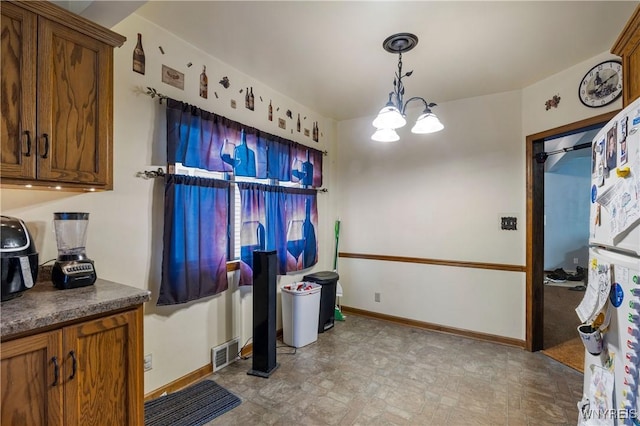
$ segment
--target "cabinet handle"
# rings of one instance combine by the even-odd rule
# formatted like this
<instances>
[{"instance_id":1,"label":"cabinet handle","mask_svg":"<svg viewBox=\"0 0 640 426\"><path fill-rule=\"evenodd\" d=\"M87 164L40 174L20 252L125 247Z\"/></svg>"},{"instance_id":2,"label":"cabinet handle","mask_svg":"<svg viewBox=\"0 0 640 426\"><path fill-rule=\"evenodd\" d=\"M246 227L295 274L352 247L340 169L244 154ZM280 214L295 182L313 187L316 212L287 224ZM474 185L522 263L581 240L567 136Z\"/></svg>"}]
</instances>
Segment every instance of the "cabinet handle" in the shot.
<instances>
[{"instance_id":1,"label":"cabinet handle","mask_svg":"<svg viewBox=\"0 0 640 426\"><path fill-rule=\"evenodd\" d=\"M69 375L69 380L71 380L75 377L77 368L77 361L76 356L74 351L71 351L69 354L72 359L72 372L70 376Z\"/></svg>"},{"instance_id":2,"label":"cabinet handle","mask_svg":"<svg viewBox=\"0 0 640 426\"><path fill-rule=\"evenodd\" d=\"M44 152L41 158L43 159L47 159L48 158L49 146L49 138L47 133L44 133L43 135L45 142Z\"/></svg>"},{"instance_id":3,"label":"cabinet handle","mask_svg":"<svg viewBox=\"0 0 640 426\"><path fill-rule=\"evenodd\" d=\"M25 154L26 157L30 157L31 155L31 139L30 132L27 130L24 132L27 138L27 151Z\"/></svg>"},{"instance_id":4,"label":"cabinet handle","mask_svg":"<svg viewBox=\"0 0 640 426\"><path fill-rule=\"evenodd\" d=\"M59 366L58 361L56 356L53 356L51 360L54 365L54 381L51 385L52 387L57 385L58 384L59 376Z\"/></svg>"}]
</instances>

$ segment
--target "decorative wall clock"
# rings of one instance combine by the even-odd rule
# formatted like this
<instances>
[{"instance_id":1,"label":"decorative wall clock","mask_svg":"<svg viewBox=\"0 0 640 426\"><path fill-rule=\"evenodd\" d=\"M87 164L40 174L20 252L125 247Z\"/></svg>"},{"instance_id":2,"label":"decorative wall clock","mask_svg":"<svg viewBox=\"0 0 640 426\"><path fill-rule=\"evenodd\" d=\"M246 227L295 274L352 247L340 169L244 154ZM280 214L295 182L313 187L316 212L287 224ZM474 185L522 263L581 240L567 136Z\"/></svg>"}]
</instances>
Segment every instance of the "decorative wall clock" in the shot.
<instances>
[{"instance_id":1,"label":"decorative wall clock","mask_svg":"<svg viewBox=\"0 0 640 426\"><path fill-rule=\"evenodd\" d=\"M620 61L614 60L607 60L596 65L585 74L580 83L578 91L579 99L585 106L594 108L601 107L608 105L615 101L622 93L622 66Z\"/></svg>"}]
</instances>

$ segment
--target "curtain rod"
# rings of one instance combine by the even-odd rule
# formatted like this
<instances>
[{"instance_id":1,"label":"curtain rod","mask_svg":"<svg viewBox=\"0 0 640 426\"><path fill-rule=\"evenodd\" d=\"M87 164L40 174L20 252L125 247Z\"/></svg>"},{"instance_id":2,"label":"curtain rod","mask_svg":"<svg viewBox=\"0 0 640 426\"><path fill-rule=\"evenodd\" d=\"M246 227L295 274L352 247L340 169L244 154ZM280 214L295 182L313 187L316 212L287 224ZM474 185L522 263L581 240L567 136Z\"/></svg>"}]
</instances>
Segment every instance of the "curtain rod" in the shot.
<instances>
[{"instance_id":1,"label":"curtain rod","mask_svg":"<svg viewBox=\"0 0 640 426\"><path fill-rule=\"evenodd\" d=\"M139 177L144 179L147 180L147 179L163 177L166 175L166 174L164 170L165 169L159 168L155 170L150 170L140 171L136 173L136 177Z\"/></svg>"},{"instance_id":2,"label":"curtain rod","mask_svg":"<svg viewBox=\"0 0 640 426\"><path fill-rule=\"evenodd\" d=\"M140 171L136 173L136 177L142 178L146 180L150 179L159 178L164 178L167 174L163 168L159 168L155 170L150 170ZM328 188L303 188L306 189L312 189L318 192L328 193ZM233 184L241 183L236 181L228 181L224 180ZM279 186L277 185L268 185L271 186ZM174 173L169 173L172 174Z\"/></svg>"},{"instance_id":3,"label":"curtain rod","mask_svg":"<svg viewBox=\"0 0 640 426\"><path fill-rule=\"evenodd\" d=\"M580 144L573 146L565 147L554 151L546 152L541 152L536 154L535 158L538 163L545 163L549 155L554 155L560 153L564 153L576 150L579 150L592 147L592 142L588 142L586 143Z\"/></svg>"}]
</instances>

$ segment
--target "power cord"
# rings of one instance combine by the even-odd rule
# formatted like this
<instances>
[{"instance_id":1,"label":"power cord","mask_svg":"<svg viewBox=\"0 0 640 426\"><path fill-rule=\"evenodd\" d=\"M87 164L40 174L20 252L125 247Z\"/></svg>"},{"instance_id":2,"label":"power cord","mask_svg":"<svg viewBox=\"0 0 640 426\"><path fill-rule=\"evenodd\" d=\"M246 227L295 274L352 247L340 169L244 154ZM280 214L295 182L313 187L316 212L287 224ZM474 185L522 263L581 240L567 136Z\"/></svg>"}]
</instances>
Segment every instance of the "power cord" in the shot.
<instances>
[{"instance_id":1,"label":"power cord","mask_svg":"<svg viewBox=\"0 0 640 426\"><path fill-rule=\"evenodd\" d=\"M296 347L285 344L284 345L276 346L276 349L287 348L292 348L293 350L293 352L279 352L280 354L289 355L294 355L297 353L297 349Z\"/></svg>"},{"instance_id":2,"label":"power cord","mask_svg":"<svg viewBox=\"0 0 640 426\"><path fill-rule=\"evenodd\" d=\"M285 348L293 349L293 351L285 352L280 351L279 353L285 355L295 355L297 352L297 348L293 346L285 344L283 345L276 346L276 349L280 349ZM242 356L242 352L252 339L252 337L249 337L236 355L239 359L243 360L247 360L252 358L252 356Z\"/></svg>"}]
</instances>

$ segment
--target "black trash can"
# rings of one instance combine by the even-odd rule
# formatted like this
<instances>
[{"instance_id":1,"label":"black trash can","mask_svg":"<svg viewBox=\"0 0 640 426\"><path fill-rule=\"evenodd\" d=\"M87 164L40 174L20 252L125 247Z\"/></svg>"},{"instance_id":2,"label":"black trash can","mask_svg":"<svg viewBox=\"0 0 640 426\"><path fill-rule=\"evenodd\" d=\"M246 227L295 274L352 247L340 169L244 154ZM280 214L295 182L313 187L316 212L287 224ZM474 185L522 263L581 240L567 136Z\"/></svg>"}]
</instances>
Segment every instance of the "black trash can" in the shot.
<instances>
[{"instance_id":1,"label":"black trash can","mask_svg":"<svg viewBox=\"0 0 640 426\"><path fill-rule=\"evenodd\" d=\"M303 276L303 281L316 283L322 285L320 300L320 306L318 328L318 333L322 333L327 330L331 329L334 325L334 319L336 300L336 293L337 283L339 276L336 272L330 271L323 271Z\"/></svg>"}]
</instances>

